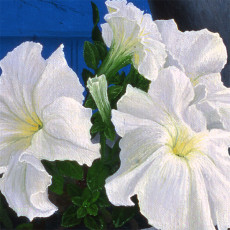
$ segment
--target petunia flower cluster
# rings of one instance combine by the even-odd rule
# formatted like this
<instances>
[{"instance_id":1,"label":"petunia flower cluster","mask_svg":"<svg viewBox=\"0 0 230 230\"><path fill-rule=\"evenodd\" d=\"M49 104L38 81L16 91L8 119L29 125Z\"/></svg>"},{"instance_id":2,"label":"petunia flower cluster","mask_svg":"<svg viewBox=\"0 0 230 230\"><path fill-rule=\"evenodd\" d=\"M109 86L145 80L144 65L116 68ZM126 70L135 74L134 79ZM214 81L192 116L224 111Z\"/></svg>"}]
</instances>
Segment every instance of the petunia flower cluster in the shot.
<instances>
[{"instance_id":1,"label":"petunia flower cluster","mask_svg":"<svg viewBox=\"0 0 230 230\"><path fill-rule=\"evenodd\" d=\"M112 122L118 135L121 139L119 143L121 164L117 171L106 179L105 188L109 201L116 206L133 206L132 196L137 195L140 211L154 228L164 230L215 230L215 225L220 230L227 230L230 226L230 157L228 151L230 144L230 89L223 85L220 73L227 61L227 53L226 48L218 33L213 33L205 29L198 31L179 31L174 20L161 20L153 21L150 16L125 0L106 0L108 12L105 16L106 23L101 25L103 39L109 50L97 73L87 81L87 87L97 107L105 126L111 127ZM36 217L47 217L53 214L58 208L48 200L48 187L52 182L51 176L46 171L40 160L71 160L90 167L93 161L100 157L100 144L91 140L90 132L92 111L82 105L84 100L83 93L84 89L77 76L68 66L61 46L45 61L41 55L42 46L37 43L25 42L9 53L0 63L2 71L0 82L0 173L4 173L0 181L0 189L12 209L20 216L25 216L32 220ZM124 63L130 64L145 78L151 81L147 93L128 83L115 107L111 107L108 93L109 86L107 79L116 76L117 71L124 67Z\"/></svg>"}]
</instances>

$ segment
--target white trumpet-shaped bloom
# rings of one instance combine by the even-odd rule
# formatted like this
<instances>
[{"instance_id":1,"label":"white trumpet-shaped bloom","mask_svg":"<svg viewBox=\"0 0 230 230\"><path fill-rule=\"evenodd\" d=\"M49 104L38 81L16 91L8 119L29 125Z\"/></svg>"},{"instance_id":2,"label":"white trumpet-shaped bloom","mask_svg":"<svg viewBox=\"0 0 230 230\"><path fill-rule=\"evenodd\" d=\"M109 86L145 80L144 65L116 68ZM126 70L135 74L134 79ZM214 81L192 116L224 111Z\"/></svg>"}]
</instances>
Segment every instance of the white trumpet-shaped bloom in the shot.
<instances>
[{"instance_id":1,"label":"white trumpet-shaped bloom","mask_svg":"<svg viewBox=\"0 0 230 230\"><path fill-rule=\"evenodd\" d=\"M190 79L194 87L196 96L193 102L197 104L197 108L201 110L204 114L206 116L208 128L224 128L230 131L230 90L222 84L220 73L227 61L227 51L222 39L221 38L218 33L213 33L205 29L198 31L189 31L183 32L179 31L174 20L158 20L160 21L155 21L161 34L162 41L165 45L168 53L168 57L165 66L176 66L182 70Z\"/></svg>"},{"instance_id":2,"label":"white trumpet-shaped bloom","mask_svg":"<svg viewBox=\"0 0 230 230\"><path fill-rule=\"evenodd\" d=\"M147 79L152 80L156 79L158 72L163 66L165 62L166 55L165 46L161 42L161 36L155 23L154 23L150 14L145 14L131 3L127 3L127 1L123 0L113 0L111 1L109 0L105 2L109 13L105 15L105 19L107 23L101 25L102 29L102 35L105 42L107 46L111 48L113 55L110 56L114 59L117 60L127 59L127 57L131 57L133 64L140 74L144 75Z\"/></svg>"},{"instance_id":3,"label":"white trumpet-shaped bloom","mask_svg":"<svg viewBox=\"0 0 230 230\"><path fill-rule=\"evenodd\" d=\"M87 82L87 86L95 102L102 117L103 121L107 123L110 122L111 114L111 109L107 93L108 87L107 81L105 75L102 75L98 77L97 76L93 78L89 78Z\"/></svg>"},{"instance_id":4,"label":"white trumpet-shaped bloom","mask_svg":"<svg viewBox=\"0 0 230 230\"><path fill-rule=\"evenodd\" d=\"M89 131L91 127L91 110L87 109L82 106L83 96L83 88L74 72L68 66L63 54L63 46L61 46L45 61L41 55L42 47L39 43L25 42L16 48L5 57L0 63L2 74L0 78L0 172L3 176L0 180L0 188L10 207L15 210L18 216L26 216L31 220L36 217L46 217L51 215L58 209L48 200L48 187L51 183L51 178L39 160L44 159L52 161L57 160L71 160L76 161L80 164L84 164L91 165L93 160L100 156L98 144L92 144Z\"/></svg>"},{"instance_id":5,"label":"white trumpet-shaped bloom","mask_svg":"<svg viewBox=\"0 0 230 230\"><path fill-rule=\"evenodd\" d=\"M156 81L151 83L148 94L128 85L125 95L118 101L117 110L112 110L112 120L118 133L122 138L120 142L121 154L120 152L121 165L118 171L106 180L106 190L109 200L115 205L122 205L127 206L134 205L130 197L137 194L141 213L146 217L151 225L158 229L165 230L175 229L186 230L215 230L215 224L219 230L227 230L230 225L230 178L230 158L228 154L228 147L230 143L230 133L223 130L214 129L209 132L206 128L206 121L203 115L195 106L190 104L194 97L193 87L187 76L181 71L173 66L161 71Z\"/></svg>"}]
</instances>

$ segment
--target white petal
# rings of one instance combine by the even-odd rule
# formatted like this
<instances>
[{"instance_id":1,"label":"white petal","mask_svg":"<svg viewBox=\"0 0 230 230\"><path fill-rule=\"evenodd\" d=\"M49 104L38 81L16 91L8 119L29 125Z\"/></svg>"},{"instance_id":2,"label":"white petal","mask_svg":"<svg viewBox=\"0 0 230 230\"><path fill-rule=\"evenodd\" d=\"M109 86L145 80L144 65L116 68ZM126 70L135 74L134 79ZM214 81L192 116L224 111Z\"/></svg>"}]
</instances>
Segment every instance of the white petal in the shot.
<instances>
[{"instance_id":1,"label":"white petal","mask_svg":"<svg viewBox=\"0 0 230 230\"><path fill-rule=\"evenodd\" d=\"M112 43L113 36L113 32L109 24L107 23L103 23L105 24L101 24L102 32L102 36L104 41L108 48L109 47L110 47Z\"/></svg>"},{"instance_id":2,"label":"white petal","mask_svg":"<svg viewBox=\"0 0 230 230\"><path fill-rule=\"evenodd\" d=\"M37 114L41 115L41 111L42 111L44 107L52 103L56 98L64 96L73 98L82 104L83 98L82 94L84 90L83 86L81 85L77 76L74 72L68 65L65 59L63 49L63 44L47 59L47 65L34 91L34 101L36 106L36 110Z\"/></svg>"},{"instance_id":3,"label":"white petal","mask_svg":"<svg viewBox=\"0 0 230 230\"><path fill-rule=\"evenodd\" d=\"M28 217L32 221L36 217L47 217L53 214L57 209L48 199L48 187L51 183L51 177L45 170L41 162L34 157L29 155L25 155L20 158L20 155L16 155L12 157L12 158L8 167L7 171L0 180L1 193L5 196L8 203L11 208L16 212L18 216L24 216Z\"/></svg>"},{"instance_id":4,"label":"white petal","mask_svg":"<svg viewBox=\"0 0 230 230\"><path fill-rule=\"evenodd\" d=\"M230 191L230 185L229 174L226 174L222 169L224 166L229 172L230 162L230 156L224 158L222 153L217 149L224 151L227 156L228 152L227 148L224 149L220 146L218 147L214 145L209 145L207 150L213 152L212 156L215 155L220 155L213 158L206 157L210 155L210 153L206 156L201 154L197 154L197 156L191 158L190 163L192 169L193 167L195 172L196 170L196 175L199 175L199 182L198 180L199 185L205 183L206 188L200 189L196 192L201 193L200 191L207 191L208 196L208 200L210 208L208 209L207 207L207 214L210 209L212 217L213 224L218 225L218 229L223 230L227 230L230 225L230 210L229 206L230 200L229 189ZM218 151L214 152L211 148L213 148ZM202 201L206 200L203 197ZM208 218L203 218L206 220Z\"/></svg>"},{"instance_id":5,"label":"white petal","mask_svg":"<svg viewBox=\"0 0 230 230\"><path fill-rule=\"evenodd\" d=\"M161 34L163 42L166 46L167 49L174 59L178 60L178 61L184 68L187 74L188 74L192 77L196 77L207 74L212 73L217 73L221 71L226 63L227 59L227 53L226 48L223 42L218 33L213 33L205 29L198 31L192 31L180 32L177 27L176 23L172 20L158 20L160 21L155 21Z\"/></svg>"},{"instance_id":6,"label":"white petal","mask_svg":"<svg viewBox=\"0 0 230 230\"><path fill-rule=\"evenodd\" d=\"M189 79L183 72L178 69L174 67L168 67L160 72L158 77L155 81L151 83L150 88L148 92L151 97L153 101L165 106L165 110L167 110L170 114L174 115L178 118L180 118L190 125L193 130L198 131L202 130L206 128L206 122L204 116L193 106L188 107L194 98L194 91L191 83Z\"/></svg>"},{"instance_id":7,"label":"white petal","mask_svg":"<svg viewBox=\"0 0 230 230\"><path fill-rule=\"evenodd\" d=\"M143 126L151 126L154 122L150 120L146 119L142 119L130 114L121 112L117 110L112 110L112 121L119 136L123 137L124 135L130 131Z\"/></svg>"},{"instance_id":8,"label":"white petal","mask_svg":"<svg viewBox=\"0 0 230 230\"><path fill-rule=\"evenodd\" d=\"M136 52L133 57L133 63L135 67L138 71L142 75L149 80L154 80L157 78L159 70L161 70L165 62L165 59L167 55L165 51L165 47L164 47L163 43L159 42L160 41L148 39L147 41L143 41L144 47L139 49L139 52Z\"/></svg>"},{"instance_id":9,"label":"white petal","mask_svg":"<svg viewBox=\"0 0 230 230\"><path fill-rule=\"evenodd\" d=\"M205 102L199 103L195 106L202 112L206 119L207 123L207 128L210 129L223 129L223 125L221 121L221 115L217 108L211 103L207 101L203 101Z\"/></svg>"},{"instance_id":10,"label":"white petal","mask_svg":"<svg viewBox=\"0 0 230 230\"><path fill-rule=\"evenodd\" d=\"M25 42L18 46L13 51L8 53L6 57L2 61L1 59L0 65L2 69L2 74L0 82L0 105L8 108L8 113L14 114L14 119L21 119L25 120L26 117L33 115L35 111L33 106L33 90L39 79L44 70L46 62L41 55L42 46L38 43L29 42Z\"/></svg>"},{"instance_id":11,"label":"white petal","mask_svg":"<svg viewBox=\"0 0 230 230\"><path fill-rule=\"evenodd\" d=\"M194 165L194 163L190 161L189 164L191 172L192 170L191 177L191 185L190 200L190 204L189 211L190 209L189 218L189 222L188 229L192 229L211 230L215 230L214 223L211 216L211 209L210 204L208 198L208 192L206 187L204 178L201 171L196 163Z\"/></svg>"},{"instance_id":12,"label":"white petal","mask_svg":"<svg viewBox=\"0 0 230 230\"><path fill-rule=\"evenodd\" d=\"M165 115L164 112L164 105L162 105L156 100L154 101L148 94L141 90L136 88L134 88L130 85L128 85L126 89L126 92L119 101L118 100L117 107L118 111L132 115L138 118L151 120L156 121L162 121Z\"/></svg>"},{"instance_id":13,"label":"white petal","mask_svg":"<svg viewBox=\"0 0 230 230\"><path fill-rule=\"evenodd\" d=\"M162 140L162 127L156 124L149 127L145 127L139 128L133 131L128 133L121 139L120 143L121 153L120 152L121 165L118 171L113 175L107 179L105 187L109 200L115 205L134 205L130 198L136 193L136 186L139 180L143 179L143 174L148 168L153 160L161 155L160 147L161 149L161 144L157 143Z\"/></svg>"},{"instance_id":14,"label":"white petal","mask_svg":"<svg viewBox=\"0 0 230 230\"><path fill-rule=\"evenodd\" d=\"M159 229L164 230L177 229L184 230L191 229L188 227L189 221L188 215L189 213L189 205L190 183L190 176L189 169L185 160L174 155L169 153L165 153L162 157L157 159L153 161L151 166L144 174L142 179L142 183L139 183L138 188L137 194L141 213L147 218L149 223L155 227Z\"/></svg>"},{"instance_id":15,"label":"white petal","mask_svg":"<svg viewBox=\"0 0 230 230\"><path fill-rule=\"evenodd\" d=\"M5 133L3 130L3 134L5 135L1 135L2 141L1 139L0 148L0 173L6 172L10 159L19 152L22 152L30 145L31 139L30 137L24 138L19 138L15 139L14 136L12 139L11 136L13 134L9 133Z\"/></svg>"},{"instance_id":16,"label":"white petal","mask_svg":"<svg viewBox=\"0 0 230 230\"><path fill-rule=\"evenodd\" d=\"M100 157L99 149L101 145L97 144L94 144L91 142L90 129L92 125L90 121L91 116L92 112L91 109L84 108L80 103L71 98L61 97L56 100L49 106L45 108L42 115L43 121L43 128L39 131L33 136L31 148L28 149L28 152L33 152L39 159L56 160L76 160L80 164L86 164L89 166L92 164L93 160Z\"/></svg>"}]
</instances>

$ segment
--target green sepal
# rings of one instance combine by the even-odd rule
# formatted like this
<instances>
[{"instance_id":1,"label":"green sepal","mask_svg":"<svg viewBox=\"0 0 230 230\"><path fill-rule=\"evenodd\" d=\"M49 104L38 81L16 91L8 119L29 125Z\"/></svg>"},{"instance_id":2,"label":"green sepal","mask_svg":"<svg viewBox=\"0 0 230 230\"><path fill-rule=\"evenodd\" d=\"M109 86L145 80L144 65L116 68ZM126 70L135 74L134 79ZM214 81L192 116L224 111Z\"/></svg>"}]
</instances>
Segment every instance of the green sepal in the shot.
<instances>
[{"instance_id":1,"label":"green sepal","mask_svg":"<svg viewBox=\"0 0 230 230\"><path fill-rule=\"evenodd\" d=\"M84 222L85 226L91 230L102 230L104 227L104 222L102 218L100 216L94 217L88 215L84 218Z\"/></svg>"},{"instance_id":2,"label":"green sepal","mask_svg":"<svg viewBox=\"0 0 230 230\"><path fill-rule=\"evenodd\" d=\"M123 226L123 225L134 217L137 212L137 210L136 206L132 207L113 207L112 215L113 223L116 229L117 228Z\"/></svg>"},{"instance_id":3,"label":"green sepal","mask_svg":"<svg viewBox=\"0 0 230 230\"><path fill-rule=\"evenodd\" d=\"M77 162L71 161L57 161L56 164L58 168L61 175L72 178L78 180L82 180L83 178L83 169Z\"/></svg>"},{"instance_id":4,"label":"green sepal","mask_svg":"<svg viewBox=\"0 0 230 230\"><path fill-rule=\"evenodd\" d=\"M82 207L78 208L77 212L77 216L78 218L82 218L86 216L87 214L87 209L85 207L81 206Z\"/></svg>"},{"instance_id":5,"label":"green sepal","mask_svg":"<svg viewBox=\"0 0 230 230\"><path fill-rule=\"evenodd\" d=\"M97 216L98 212L98 208L96 204L94 204L90 205L90 206L85 209L87 209L87 213L90 215Z\"/></svg>"},{"instance_id":6,"label":"green sepal","mask_svg":"<svg viewBox=\"0 0 230 230\"><path fill-rule=\"evenodd\" d=\"M85 41L84 46L83 54L85 62L88 67L93 69L96 70L99 63L99 53L97 47L93 44L87 41Z\"/></svg>"},{"instance_id":7,"label":"green sepal","mask_svg":"<svg viewBox=\"0 0 230 230\"><path fill-rule=\"evenodd\" d=\"M80 224L81 221L82 220L77 217L77 207L72 205L72 206L69 207L64 213L62 217L62 221L61 226L66 227L72 227L77 225Z\"/></svg>"}]
</instances>

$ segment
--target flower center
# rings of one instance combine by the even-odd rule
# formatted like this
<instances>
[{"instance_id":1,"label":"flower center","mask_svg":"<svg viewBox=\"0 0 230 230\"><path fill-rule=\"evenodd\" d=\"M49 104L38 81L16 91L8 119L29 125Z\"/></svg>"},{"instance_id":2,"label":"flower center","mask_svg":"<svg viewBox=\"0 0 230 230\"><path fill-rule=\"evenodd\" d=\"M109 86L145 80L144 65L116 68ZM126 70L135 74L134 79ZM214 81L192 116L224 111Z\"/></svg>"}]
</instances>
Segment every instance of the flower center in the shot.
<instances>
[{"instance_id":1,"label":"flower center","mask_svg":"<svg viewBox=\"0 0 230 230\"><path fill-rule=\"evenodd\" d=\"M25 117L25 122L21 123L19 129L20 129L23 136L30 136L32 135L43 127L43 125L41 121L35 113L34 113L30 115L27 115L26 119Z\"/></svg>"},{"instance_id":2,"label":"flower center","mask_svg":"<svg viewBox=\"0 0 230 230\"><path fill-rule=\"evenodd\" d=\"M173 153L178 156L183 157L187 156L189 153L194 152L198 152L200 151L199 146L199 144L202 140L202 134L196 134L192 131L190 129L189 131L187 127L181 126L180 127L176 126L174 128L169 130L170 136L169 141L167 145L169 146L172 152Z\"/></svg>"}]
</instances>

